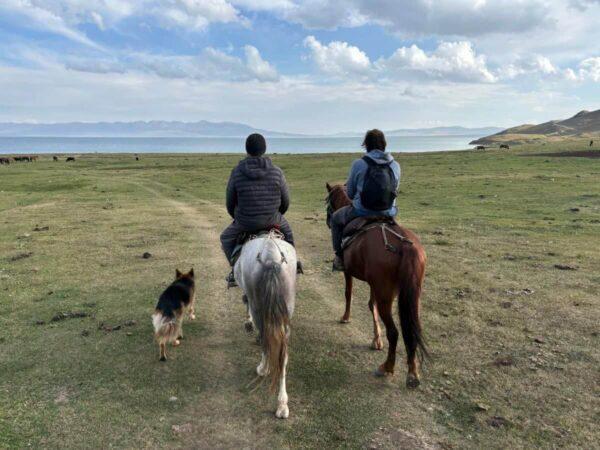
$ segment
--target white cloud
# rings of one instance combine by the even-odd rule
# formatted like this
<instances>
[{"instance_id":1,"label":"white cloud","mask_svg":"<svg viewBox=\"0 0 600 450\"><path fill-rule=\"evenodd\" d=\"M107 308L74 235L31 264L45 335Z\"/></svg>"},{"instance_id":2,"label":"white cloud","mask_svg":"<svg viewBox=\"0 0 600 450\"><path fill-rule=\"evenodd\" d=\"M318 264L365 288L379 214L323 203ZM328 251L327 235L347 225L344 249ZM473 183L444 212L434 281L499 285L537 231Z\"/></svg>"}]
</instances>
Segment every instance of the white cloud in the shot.
<instances>
[{"instance_id":1,"label":"white cloud","mask_svg":"<svg viewBox=\"0 0 600 450\"><path fill-rule=\"evenodd\" d=\"M579 64L578 79L585 81L589 80L595 82L600 82L600 57L591 57L584 60Z\"/></svg>"},{"instance_id":2,"label":"white cloud","mask_svg":"<svg viewBox=\"0 0 600 450\"><path fill-rule=\"evenodd\" d=\"M357 47L352 46L345 42L333 41L326 45L321 44L314 36L308 36L304 41L304 46L308 48L310 52L310 57L321 71L327 74L336 76L357 75L366 75L371 68L371 62L367 55Z\"/></svg>"},{"instance_id":3,"label":"white cloud","mask_svg":"<svg viewBox=\"0 0 600 450\"><path fill-rule=\"evenodd\" d=\"M131 52L119 58L96 58L67 57L64 65L68 69L81 72L98 73L124 73L133 72L150 74L167 79L219 80L226 81L237 81L256 80L262 82L278 81L279 76L275 68L268 62L263 59L257 48L250 46L244 47L245 56L244 60L210 47L203 50L200 54L195 56L185 55L161 55Z\"/></svg>"},{"instance_id":4,"label":"white cloud","mask_svg":"<svg viewBox=\"0 0 600 450\"><path fill-rule=\"evenodd\" d=\"M485 55L477 55L470 42L462 41L460 42L443 42L432 52L428 54L415 45L399 48L390 58L378 60L376 64L379 70L392 77L397 76L401 77L406 74L423 75L438 79L466 82L494 82L498 80L487 67Z\"/></svg>"}]
</instances>

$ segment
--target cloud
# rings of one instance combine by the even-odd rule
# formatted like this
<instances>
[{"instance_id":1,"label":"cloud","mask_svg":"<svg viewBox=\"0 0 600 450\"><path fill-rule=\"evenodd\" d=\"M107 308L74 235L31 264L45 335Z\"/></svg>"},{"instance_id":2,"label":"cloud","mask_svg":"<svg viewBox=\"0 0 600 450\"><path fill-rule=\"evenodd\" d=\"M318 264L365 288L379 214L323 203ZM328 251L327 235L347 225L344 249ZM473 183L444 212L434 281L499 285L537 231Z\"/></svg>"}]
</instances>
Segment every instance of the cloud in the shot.
<instances>
[{"instance_id":1,"label":"cloud","mask_svg":"<svg viewBox=\"0 0 600 450\"><path fill-rule=\"evenodd\" d=\"M466 82L477 82L492 83L497 81L497 77L487 68L485 55L476 55L471 42L461 41L459 42L443 42L432 52L428 54L417 46L403 47L396 50L392 56L386 59L381 59L376 62L378 70L388 76L395 77L401 77L406 75L423 76L451 81Z\"/></svg>"},{"instance_id":2,"label":"cloud","mask_svg":"<svg viewBox=\"0 0 600 450\"><path fill-rule=\"evenodd\" d=\"M167 79L219 80L239 81L256 80L262 82L278 81L279 75L275 68L261 57L260 52L254 46L244 46L245 59L239 58L210 47L203 50L200 54L195 56L185 55L160 55L145 53L129 53L118 58L92 58L66 57L65 68L75 71L104 74L109 73L117 73L122 74L132 72L150 74Z\"/></svg>"},{"instance_id":3,"label":"cloud","mask_svg":"<svg viewBox=\"0 0 600 450\"><path fill-rule=\"evenodd\" d=\"M297 0L283 3L262 1L263 9L272 2L272 10L286 20L299 23L309 29L333 29L341 27L354 27L369 24L381 25L394 32L402 35L411 36L435 35L440 36L474 36L497 33L519 33L537 28L550 22L550 8L546 0L438 0L434 2L430 0Z\"/></svg>"},{"instance_id":4,"label":"cloud","mask_svg":"<svg viewBox=\"0 0 600 450\"><path fill-rule=\"evenodd\" d=\"M339 76L354 75L363 75L367 74L371 67L371 62L367 55L357 47L352 46L345 42L333 41L326 45L321 44L314 36L308 36L304 41L304 46L309 49L311 58L319 69L321 71L329 75Z\"/></svg>"},{"instance_id":5,"label":"cloud","mask_svg":"<svg viewBox=\"0 0 600 450\"><path fill-rule=\"evenodd\" d=\"M372 63L367 55L360 49L345 42L335 41L325 45L320 42L313 36L309 36L304 40L304 44L310 51L310 57L320 71L328 75L343 77L356 75L378 79L415 79L424 77L432 79L461 82L477 82L492 83L497 81L497 77L493 74L487 66L485 56L476 54L472 44L466 41L452 42L443 42L432 52L428 53L415 45L399 48L388 58L381 58Z\"/></svg>"}]
</instances>

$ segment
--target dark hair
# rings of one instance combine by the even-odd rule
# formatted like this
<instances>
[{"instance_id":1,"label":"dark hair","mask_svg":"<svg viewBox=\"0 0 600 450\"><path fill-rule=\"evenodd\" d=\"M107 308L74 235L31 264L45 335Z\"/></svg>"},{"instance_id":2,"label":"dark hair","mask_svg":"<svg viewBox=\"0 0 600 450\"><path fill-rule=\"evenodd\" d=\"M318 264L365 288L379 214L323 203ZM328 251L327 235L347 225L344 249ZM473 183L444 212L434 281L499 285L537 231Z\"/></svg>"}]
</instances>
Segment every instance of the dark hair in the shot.
<instances>
[{"instance_id":1,"label":"dark hair","mask_svg":"<svg viewBox=\"0 0 600 450\"><path fill-rule=\"evenodd\" d=\"M249 155L254 156L259 156L263 155L266 151L266 140L261 134L255 133L247 137L245 145L246 151Z\"/></svg>"},{"instance_id":2,"label":"dark hair","mask_svg":"<svg viewBox=\"0 0 600 450\"><path fill-rule=\"evenodd\" d=\"M365 135L362 145L369 153L372 150L378 150L385 151L387 144L385 137L383 132L377 129L373 129L368 131Z\"/></svg>"}]
</instances>

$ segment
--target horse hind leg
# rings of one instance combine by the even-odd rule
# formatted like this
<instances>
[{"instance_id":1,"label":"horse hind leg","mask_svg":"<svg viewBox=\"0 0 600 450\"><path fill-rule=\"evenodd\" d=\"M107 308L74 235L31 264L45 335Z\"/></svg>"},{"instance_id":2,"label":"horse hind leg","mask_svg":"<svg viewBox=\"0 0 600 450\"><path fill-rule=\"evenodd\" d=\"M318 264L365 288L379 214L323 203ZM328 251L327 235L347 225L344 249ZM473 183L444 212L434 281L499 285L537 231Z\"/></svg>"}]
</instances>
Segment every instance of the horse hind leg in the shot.
<instances>
[{"instance_id":1,"label":"horse hind leg","mask_svg":"<svg viewBox=\"0 0 600 450\"><path fill-rule=\"evenodd\" d=\"M372 291L369 302L369 308L372 314L374 330L374 335L371 347L374 350L383 350L383 343L381 337L381 332L379 322L379 315L375 303L375 299Z\"/></svg>"},{"instance_id":2,"label":"horse hind leg","mask_svg":"<svg viewBox=\"0 0 600 450\"><path fill-rule=\"evenodd\" d=\"M399 312L403 338L407 354L407 359L408 371L405 385L409 388L416 388L420 385L419 362L417 356L417 350L420 347L426 355L426 350L421 335L421 330L419 314L419 306L420 286L408 286L401 291L399 298Z\"/></svg>"},{"instance_id":3,"label":"horse hind leg","mask_svg":"<svg viewBox=\"0 0 600 450\"><path fill-rule=\"evenodd\" d=\"M344 314L340 320L340 323L345 324L350 322L350 315L352 299L352 291L353 281L352 276L344 272L345 278L345 301L346 301Z\"/></svg>"},{"instance_id":4,"label":"horse hind leg","mask_svg":"<svg viewBox=\"0 0 600 450\"><path fill-rule=\"evenodd\" d=\"M269 374L268 360L267 355L263 352L261 356L261 360L259 364L256 369L257 375L263 377Z\"/></svg>"},{"instance_id":5,"label":"horse hind leg","mask_svg":"<svg viewBox=\"0 0 600 450\"><path fill-rule=\"evenodd\" d=\"M386 328L386 332L389 345L387 359L375 372L376 376L381 376L392 375L394 371L396 354L397 343L399 334L398 330L394 322L392 314L392 297L389 297L388 300L380 300L375 303L375 305L378 309L382 320Z\"/></svg>"},{"instance_id":6,"label":"horse hind leg","mask_svg":"<svg viewBox=\"0 0 600 450\"><path fill-rule=\"evenodd\" d=\"M278 402L278 406L275 414L277 418L283 419L287 419L289 416L288 397L286 389L286 370L288 358L287 353L284 359L283 368L281 374L279 386Z\"/></svg>"},{"instance_id":7,"label":"horse hind leg","mask_svg":"<svg viewBox=\"0 0 600 450\"><path fill-rule=\"evenodd\" d=\"M244 304L246 305L246 318L244 324L245 331L248 333L252 333L254 330L254 325L252 317L250 313L250 309L247 296L243 295L242 299Z\"/></svg>"}]
</instances>

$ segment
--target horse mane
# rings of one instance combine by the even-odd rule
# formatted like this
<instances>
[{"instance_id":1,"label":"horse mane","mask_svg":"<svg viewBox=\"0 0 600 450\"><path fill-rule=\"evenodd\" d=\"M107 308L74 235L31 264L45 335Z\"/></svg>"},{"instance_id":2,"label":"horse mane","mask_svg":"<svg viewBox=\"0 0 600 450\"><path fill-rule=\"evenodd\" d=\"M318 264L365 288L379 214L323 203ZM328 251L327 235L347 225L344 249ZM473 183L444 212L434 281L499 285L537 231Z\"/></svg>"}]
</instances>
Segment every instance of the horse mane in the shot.
<instances>
[{"instance_id":1,"label":"horse mane","mask_svg":"<svg viewBox=\"0 0 600 450\"><path fill-rule=\"evenodd\" d=\"M332 205L336 209L349 205L352 203L351 199L347 196L346 186L343 184L338 184L331 187L329 194L329 198Z\"/></svg>"}]
</instances>

